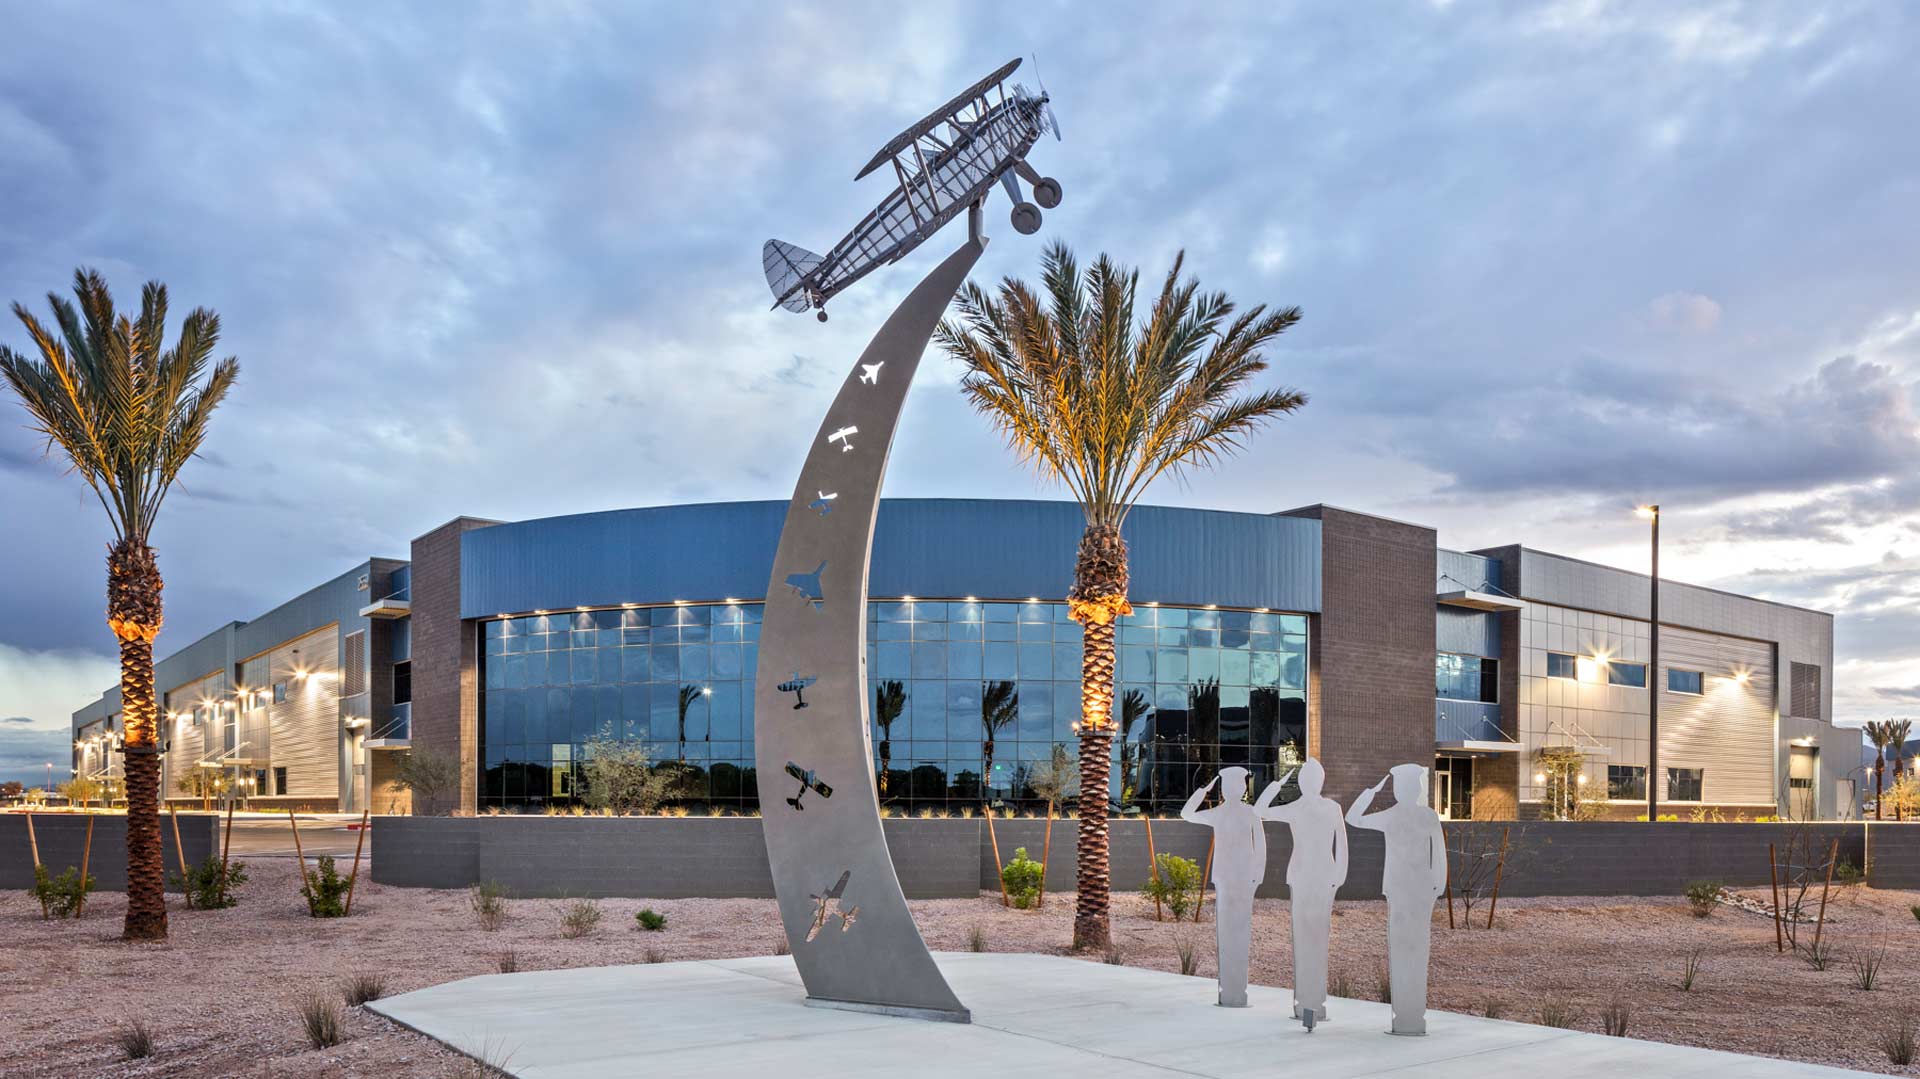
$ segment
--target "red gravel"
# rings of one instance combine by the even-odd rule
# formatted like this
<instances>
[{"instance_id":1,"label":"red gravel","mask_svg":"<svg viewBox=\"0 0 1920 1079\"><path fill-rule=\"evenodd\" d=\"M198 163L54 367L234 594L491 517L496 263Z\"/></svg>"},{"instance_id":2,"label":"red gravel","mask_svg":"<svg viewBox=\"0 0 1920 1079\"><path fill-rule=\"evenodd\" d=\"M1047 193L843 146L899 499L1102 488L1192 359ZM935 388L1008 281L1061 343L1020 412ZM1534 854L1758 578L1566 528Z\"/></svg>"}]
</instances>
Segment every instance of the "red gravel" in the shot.
<instances>
[{"instance_id":1,"label":"red gravel","mask_svg":"<svg viewBox=\"0 0 1920 1079\"><path fill-rule=\"evenodd\" d=\"M238 907L215 913L173 909L168 943L130 946L117 939L124 902L117 894L100 893L79 922L44 922L27 893L0 890L0 1076L15 1077L227 1075L435 1077L475 1074L465 1059L361 1009L348 1009L345 1042L324 1051L308 1048L294 1009L310 993L338 994L342 979L361 970L382 972L390 994L496 970L499 955L511 949L523 970L638 963L654 948L671 960L772 954L781 939L770 900L604 900L599 930L574 941L560 937L558 900L516 900L502 929L480 930L464 892L384 888L363 880L350 921L306 918L290 859L260 859ZM1536 1021L1543 1002L1565 998L1579 1014L1582 1029L1600 1030L1600 1011L1616 999L1630 1008L1630 1036L1902 1074L1877 1048L1878 1036L1920 990L1920 925L1909 911L1920 894L1856 889L1838 895L1827 935L1838 958L1825 972L1774 950L1771 921L1726 909L1707 919L1693 918L1679 899L1543 899L1502 901L1495 930L1447 930L1442 909L1435 928L1433 1006L1478 1014L1496 1000L1509 1020ZM1055 895L1039 913L1004 910L995 896L914 903L922 929L935 949L964 950L977 926L989 950L1062 952L1070 933L1071 897ZM1204 975L1212 972L1211 924L1155 923L1150 902L1119 896L1114 934L1127 964L1177 971L1177 940L1192 939ZM1384 955L1384 905L1355 901L1336 909L1332 969L1358 997L1372 995ZM1261 900L1256 910L1254 981L1280 986L1288 983L1286 903ZM157 1052L145 1061L124 1061L112 1039L117 1023L143 1019L157 1034ZM1854 989L1849 954L1884 947L1881 989ZM1697 947L1705 957L1705 971L1692 993L1676 987L1684 956ZM662 933L637 932L633 915L647 905L669 917Z\"/></svg>"}]
</instances>

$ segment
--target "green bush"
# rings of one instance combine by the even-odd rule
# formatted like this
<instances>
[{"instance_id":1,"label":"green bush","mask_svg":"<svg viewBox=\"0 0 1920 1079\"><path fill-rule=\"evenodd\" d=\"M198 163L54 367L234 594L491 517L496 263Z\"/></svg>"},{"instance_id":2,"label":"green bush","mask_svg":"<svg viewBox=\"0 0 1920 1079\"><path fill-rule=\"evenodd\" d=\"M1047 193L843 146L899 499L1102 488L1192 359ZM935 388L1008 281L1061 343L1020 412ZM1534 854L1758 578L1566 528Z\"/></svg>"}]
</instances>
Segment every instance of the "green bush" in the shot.
<instances>
[{"instance_id":1,"label":"green bush","mask_svg":"<svg viewBox=\"0 0 1920 1079\"><path fill-rule=\"evenodd\" d=\"M345 899L348 887L348 878L338 875L333 857L329 855L321 855L318 860L317 867L307 878L302 890L308 902L310 915L316 918L328 918L341 917L346 914Z\"/></svg>"},{"instance_id":2,"label":"green bush","mask_svg":"<svg viewBox=\"0 0 1920 1079\"><path fill-rule=\"evenodd\" d=\"M82 876L76 867L69 867L57 877L51 877L43 866L35 865L35 882L31 890L34 897L41 903L46 914L63 919L78 916L86 897L94 889L94 879L91 874Z\"/></svg>"},{"instance_id":3,"label":"green bush","mask_svg":"<svg viewBox=\"0 0 1920 1079\"><path fill-rule=\"evenodd\" d=\"M1202 891L1201 870L1195 861L1172 854L1159 854L1156 859L1158 870L1157 878L1151 876L1143 891L1147 897L1163 903L1176 920L1182 919L1194 910Z\"/></svg>"},{"instance_id":4,"label":"green bush","mask_svg":"<svg viewBox=\"0 0 1920 1079\"><path fill-rule=\"evenodd\" d=\"M1719 896L1723 889L1722 882L1705 880L1688 882L1684 893L1690 904L1692 912L1696 917L1708 917L1713 913Z\"/></svg>"},{"instance_id":5,"label":"green bush","mask_svg":"<svg viewBox=\"0 0 1920 1079\"><path fill-rule=\"evenodd\" d=\"M1019 909L1030 909L1041 894L1045 867L1029 858L1026 847L1016 848L1014 859L1003 868L1001 876L1008 897L1013 906Z\"/></svg>"},{"instance_id":6,"label":"green bush","mask_svg":"<svg viewBox=\"0 0 1920 1079\"><path fill-rule=\"evenodd\" d=\"M644 908L636 914L636 920L640 928L645 931L656 932L663 930L668 922L665 915L658 913L649 908Z\"/></svg>"},{"instance_id":7,"label":"green bush","mask_svg":"<svg viewBox=\"0 0 1920 1079\"><path fill-rule=\"evenodd\" d=\"M233 892L248 879L244 862L232 861L223 866L220 857L210 855L203 863L189 868L184 877L178 873L169 875L169 884L185 893L190 906L197 909L222 909L237 906L237 897Z\"/></svg>"}]
</instances>

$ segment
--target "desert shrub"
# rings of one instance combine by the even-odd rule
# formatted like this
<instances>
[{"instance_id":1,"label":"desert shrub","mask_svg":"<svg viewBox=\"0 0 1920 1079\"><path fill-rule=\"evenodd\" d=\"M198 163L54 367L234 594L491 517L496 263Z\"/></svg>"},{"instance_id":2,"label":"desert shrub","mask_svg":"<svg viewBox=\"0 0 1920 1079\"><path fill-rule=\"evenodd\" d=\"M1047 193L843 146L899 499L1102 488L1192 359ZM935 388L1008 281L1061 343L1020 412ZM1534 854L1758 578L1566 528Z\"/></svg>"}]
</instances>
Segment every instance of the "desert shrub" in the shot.
<instances>
[{"instance_id":1,"label":"desert shrub","mask_svg":"<svg viewBox=\"0 0 1920 1079\"><path fill-rule=\"evenodd\" d=\"M486 880L471 885L469 891L470 905L481 928L486 931L495 931L504 923L507 913L504 887L496 881Z\"/></svg>"},{"instance_id":2,"label":"desert shrub","mask_svg":"<svg viewBox=\"0 0 1920 1079\"><path fill-rule=\"evenodd\" d=\"M63 919L77 916L83 907L86 897L94 889L94 877L90 874L82 876L76 867L68 867L56 877L50 876L44 866L36 865L31 893L48 915Z\"/></svg>"},{"instance_id":3,"label":"desert shrub","mask_svg":"<svg viewBox=\"0 0 1920 1079\"><path fill-rule=\"evenodd\" d=\"M1383 1003L1391 1003L1391 989L1390 970L1386 964L1381 964L1377 970L1376 975L1376 998Z\"/></svg>"},{"instance_id":4,"label":"desert shrub","mask_svg":"<svg viewBox=\"0 0 1920 1079\"><path fill-rule=\"evenodd\" d=\"M791 948L789 943L784 935L776 942L774 956L786 956L791 954Z\"/></svg>"},{"instance_id":5,"label":"desert shrub","mask_svg":"<svg viewBox=\"0 0 1920 1079\"><path fill-rule=\"evenodd\" d=\"M643 953L643 962L650 964L660 964L668 961L668 956L664 949L649 946Z\"/></svg>"},{"instance_id":6,"label":"desert shrub","mask_svg":"<svg viewBox=\"0 0 1920 1079\"><path fill-rule=\"evenodd\" d=\"M1842 888L1851 888L1860 884L1864 879L1864 872L1848 858L1843 857L1836 862L1833 871L1833 884Z\"/></svg>"},{"instance_id":7,"label":"desert shrub","mask_svg":"<svg viewBox=\"0 0 1920 1079\"><path fill-rule=\"evenodd\" d=\"M1695 916L1704 918L1712 915L1723 886L1719 881L1703 881L1689 882L1685 888L1685 895Z\"/></svg>"},{"instance_id":8,"label":"desert shrub","mask_svg":"<svg viewBox=\"0 0 1920 1079\"><path fill-rule=\"evenodd\" d=\"M141 1020L136 1019L117 1028L114 1038L116 1044L127 1059L141 1059L149 1057L154 1053L155 1039L149 1027Z\"/></svg>"},{"instance_id":9,"label":"desert shrub","mask_svg":"<svg viewBox=\"0 0 1920 1079\"><path fill-rule=\"evenodd\" d=\"M184 892L191 907L205 910L229 908L237 905L236 889L248 879L245 862L233 861L223 864L219 857L210 855L204 862L189 868L184 876L177 873L169 875L170 884Z\"/></svg>"},{"instance_id":10,"label":"desert shrub","mask_svg":"<svg viewBox=\"0 0 1920 1079\"><path fill-rule=\"evenodd\" d=\"M1491 1019L1501 1018L1505 1011L1506 1005L1502 999L1489 996L1483 1002L1482 1011L1484 1016Z\"/></svg>"},{"instance_id":11,"label":"desert shrub","mask_svg":"<svg viewBox=\"0 0 1920 1079\"><path fill-rule=\"evenodd\" d=\"M516 973L519 969L519 961L516 950L508 949L498 954L496 958L496 968L499 973L505 974Z\"/></svg>"},{"instance_id":12,"label":"desert shrub","mask_svg":"<svg viewBox=\"0 0 1920 1079\"><path fill-rule=\"evenodd\" d=\"M975 925L969 930L968 943L969 952L983 953L988 951L988 939L985 929L979 925Z\"/></svg>"},{"instance_id":13,"label":"desert shrub","mask_svg":"<svg viewBox=\"0 0 1920 1079\"><path fill-rule=\"evenodd\" d=\"M582 898L567 901L562 907L561 918L561 935L568 939L575 939L591 934L597 927L602 917L602 911L595 900Z\"/></svg>"},{"instance_id":14,"label":"desert shrub","mask_svg":"<svg viewBox=\"0 0 1920 1079\"><path fill-rule=\"evenodd\" d=\"M1920 905L1915 905L1910 907L1910 911L1918 922L1920 920Z\"/></svg>"},{"instance_id":15,"label":"desert shrub","mask_svg":"<svg viewBox=\"0 0 1920 1079\"><path fill-rule=\"evenodd\" d=\"M1019 909L1030 909L1040 895L1045 868L1028 857L1026 848L1018 847L1013 858L1002 870L1002 881L1012 905Z\"/></svg>"},{"instance_id":16,"label":"desert shrub","mask_svg":"<svg viewBox=\"0 0 1920 1079\"><path fill-rule=\"evenodd\" d=\"M1117 946L1110 946L1103 956L1103 962L1108 965L1123 965L1123 954Z\"/></svg>"},{"instance_id":17,"label":"desert shrub","mask_svg":"<svg viewBox=\"0 0 1920 1079\"><path fill-rule=\"evenodd\" d=\"M666 916L654 911L650 908L645 908L638 912L635 917L640 929L651 932L663 931L667 923Z\"/></svg>"},{"instance_id":18,"label":"desert shrub","mask_svg":"<svg viewBox=\"0 0 1920 1079\"><path fill-rule=\"evenodd\" d=\"M1201 868L1192 860L1163 852L1156 857L1157 875L1151 875L1142 892L1149 898L1164 904L1176 921L1181 920L1194 909L1201 893Z\"/></svg>"},{"instance_id":19,"label":"desert shrub","mask_svg":"<svg viewBox=\"0 0 1920 1079\"><path fill-rule=\"evenodd\" d=\"M1195 976L1198 968L1196 951L1192 938L1183 935L1176 939L1175 943L1180 973L1185 976Z\"/></svg>"},{"instance_id":20,"label":"desert shrub","mask_svg":"<svg viewBox=\"0 0 1920 1079\"><path fill-rule=\"evenodd\" d=\"M1624 1037L1628 1030L1631 1014L1629 1006L1623 1001L1617 999L1608 1003L1602 1010L1601 1015L1603 1030L1606 1035L1617 1037Z\"/></svg>"},{"instance_id":21,"label":"desert shrub","mask_svg":"<svg viewBox=\"0 0 1920 1079\"><path fill-rule=\"evenodd\" d=\"M686 793L688 782L686 766L676 761L655 765L643 742L596 741L586 747L587 760L583 776L586 787L585 798L591 806L615 815L652 814L665 802Z\"/></svg>"},{"instance_id":22,"label":"desert shrub","mask_svg":"<svg viewBox=\"0 0 1920 1079\"><path fill-rule=\"evenodd\" d=\"M348 878L338 874L333 857L329 855L321 855L318 860L316 868L309 874L305 875L302 891L307 900L310 915L315 918L332 918L345 916L345 898L349 883Z\"/></svg>"},{"instance_id":23,"label":"desert shrub","mask_svg":"<svg viewBox=\"0 0 1920 1079\"><path fill-rule=\"evenodd\" d=\"M1876 941L1867 946L1853 951L1849 956L1849 963L1854 987L1862 991L1871 991L1877 987L1879 980L1879 973L1887 957L1887 949L1884 943Z\"/></svg>"},{"instance_id":24,"label":"desert shrub","mask_svg":"<svg viewBox=\"0 0 1920 1079\"><path fill-rule=\"evenodd\" d=\"M1697 947L1689 951L1683 961L1683 967L1679 987L1683 991L1691 991L1698 982L1704 969L1704 950Z\"/></svg>"},{"instance_id":25,"label":"desert shrub","mask_svg":"<svg viewBox=\"0 0 1920 1079\"><path fill-rule=\"evenodd\" d=\"M1920 1039L1920 1031L1916 1031L1916 1021L1911 1012L1903 1012L1894 1017L1892 1024L1883 1029L1879 1037L1878 1045L1893 1065L1906 1066L1914 1062L1916 1055L1916 1041Z\"/></svg>"},{"instance_id":26,"label":"desert shrub","mask_svg":"<svg viewBox=\"0 0 1920 1079\"><path fill-rule=\"evenodd\" d=\"M1570 999L1560 996L1552 996L1542 1001L1539 1007L1539 1023L1545 1026L1564 1029L1574 1027L1579 1019L1579 1011Z\"/></svg>"},{"instance_id":27,"label":"desert shrub","mask_svg":"<svg viewBox=\"0 0 1920 1079\"><path fill-rule=\"evenodd\" d=\"M384 975L377 972L361 972L347 977L342 986L342 997L349 1006L360 1006L386 995L387 987Z\"/></svg>"},{"instance_id":28,"label":"desert shrub","mask_svg":"<svg viewBox=\"0 0 1920 1079\"><path fill-rule=\"evenodd\" d=\"M298 1014L308 1043L315 1049L324 1049L337 1045L343 1038L344 1015L340 1004L329 996L315 994L304 999L298 1006Z\"/></svg>"},{"instance_id":29,"label":"desert shrub","mask_svg":"<svg viewBox=\"0 0 1920 1079\"><path fill-rule=\"evenodd\" d=\"M1351 974L1344 970L1338 970L1331 973L1329 983L1329 994L1335 997L1345 999L1354 999L1354 982Z\"/></svg>"},{"instance_id":30,"label":"desert shrub","mask_svg":"<svg viewBox=\"0 0 1920 1079\"><path fill-rule=\"evenodd\" d=\"M1834 958L1832 944L1823 941L1808 946L1802 956L1814 971L1826 971L1831 965Z\"/></svg>"}]
</instances>

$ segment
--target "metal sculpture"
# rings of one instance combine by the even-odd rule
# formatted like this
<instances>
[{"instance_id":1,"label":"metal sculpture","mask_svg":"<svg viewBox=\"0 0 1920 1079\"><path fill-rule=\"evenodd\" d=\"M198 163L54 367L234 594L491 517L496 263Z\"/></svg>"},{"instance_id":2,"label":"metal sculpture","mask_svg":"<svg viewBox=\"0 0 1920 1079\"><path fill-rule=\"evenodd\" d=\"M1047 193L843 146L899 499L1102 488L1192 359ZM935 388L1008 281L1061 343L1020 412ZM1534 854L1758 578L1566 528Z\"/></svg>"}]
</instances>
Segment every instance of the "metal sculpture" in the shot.
<instances>
[{"instance_id":1,"label":"metal sculpture","mask_svg":"<svg viewBox=\"0 0 1920 1079\"><path fill-rule=\"evenodd\" d=\"M1253 897L1263 878L1266 861L1265 832L1256 809L1245 801L1249 772L1241 767L1228 767L1189 797L1180 814L1184 820L1212 828L1214 836L1211 879L1216 891L1215 910L1218 980L1218 1004L1223 1007L1246 1007ZM1203 810L1198 807L1217 781L1221 790L1222 804Z\"/></svg>"},{"instance_id":2,"label":"metal sculpture","mask_svg":"<svg viewBox=\"0 0 1920 1079\"><path fill-rule=\"evenodd\" d=\"M1446 884L1447 860L1444 834L1437 813L1427 802L1427 769L1417 763L1394 766L1387 777L1361 793L1346 813L1347 824L1384 833L1385 846L1382 891L1388 905L1389 925L1388 957L1392 1015L1390 1034L1424 1036L1432 911ZM1365 812L1390 778L1396 803L1383 811Z\"/></svg>"},{"instance_id":3,"label":"metal sculpture","mask_svg":"<svg viewBox=\"0 0 1920 1079\"><path fill-rule=\"evenodd\" d=\"M1051 117L1046 97L1000 87L1015 60L889 142L861 176L891 157L899 186L826 257L770 240L762 255L776 305L799 311L817 307L871 270L902 257L965 209L969 238L908 293L849 370L813 441L789 504L766 595L756 681L755 738L757 773L764 781L785 775L801 784L795 798L762 800L763 830L783 924L810 1004L964 1022L970 1014L951 991L913 922L891 861L878 808L865 679L866 590L873 530L888 453L911 381L936 325L984 249L981 208L997 181L1018 198L1014 175L1029 179L1044 206L1058 203L1059 185L1036 176L1023 157ZM840 919L840 933L821 932L831 918Z\"/></svg>"},{"instance_id":4,"label":"metal sculpture","mask_svg":"<svg viewBox=\"0 0 1920 1079\"><path fill-rule=\"evenodd\" d=\"M825 302L878 267L897 261L966 209L979 206L998 182L1014 202L1010 220L1018 233L1032 234L1041 227L1041 208L1057 207L1063 194L1058 180L1038 174L1025 159L1043 131L1060 132L1043 86L1037 95L1016 84L1009 90L1004 81L1021 63L1016 58L964 91L883 146L854 179L860 179L891 162L897 186L825 256L774 238L763 245L763 268L777 307L800 313L814 308L820 321L826 321ZM863 381L872 385L885 358L864 368ZM1022 199L1016 177L1032 185L1033 202Z\"/></svg>"},{"instance_id":5,"label":"metal sculpture","mask_svg":"<svg viewBox=\"0 0 1920 1079\"><path fill-rule=\"evenodd\" d=\"M1267 787L1254 807L1261 819L1282 821L1290 827L1291 849L1286 876L1288 887L1294 972L1294 1016L1310 1029L1325 1018L1332 909L1337 889L1345 881L1349 859L1347 835L1340 804L1321 794L1325 771L1317 759L1308 759L1298 770L1300 798L1278 806L1273 803L1294 773Z\"/></svg>"}]
</instances>

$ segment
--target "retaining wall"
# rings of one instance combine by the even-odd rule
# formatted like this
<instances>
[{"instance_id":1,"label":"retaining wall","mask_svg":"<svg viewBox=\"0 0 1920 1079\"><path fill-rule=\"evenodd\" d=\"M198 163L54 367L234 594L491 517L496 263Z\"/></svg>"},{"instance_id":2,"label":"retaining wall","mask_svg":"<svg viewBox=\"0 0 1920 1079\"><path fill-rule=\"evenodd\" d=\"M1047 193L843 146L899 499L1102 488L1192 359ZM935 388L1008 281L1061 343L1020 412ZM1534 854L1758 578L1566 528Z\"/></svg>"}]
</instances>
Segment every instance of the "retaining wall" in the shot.
<instances>
[{"instance_id":1,"label":"retaining wall","mask_svg":"<svg viewBox=\"0 0 1920 1079\"><path fill-rule=\"evenodd\" d=\"M374 881L399 886L462 888L481 880L496 880L516 896L763 897L772 895L762 830L756 818L436 817L379 817L372 833ZM1715 880L1738 887L1766 884L1769 842L1780 852L1814 850L1821 861L1835 838L1842 857L1857 867L1866 863L1868 828L1856 823L1803 825L1610 822L1456 822L1446 825L1457 878L1477 853L1489 879L1504 831L1509 843L1501 890L1507 896L1606 895L1679 895L1692 881ZM984 820L888 819L883 822L896 869L909 898L963 897L998 888L993 844L1003 864L1022 846L1038 861L1044 848L1044 820L995 820L991 834ZM1881 887L1920 888L1920 825L1882 825L1871 828L1874 857L1869 882ZM1148 876L1147 825L1136 818L1110 824L1112 885L1116 891L1138 890ZM1349 829L1350 868L1341 898L1377 898L1384 853L1379 833ZM1176 819L1152 823L1154 849L1205 862L1207 830ZM1046 882L1050 892L1072 891L1077 820L1056 820ZM1291 837L1284 825L1268 825L1268 866L1261 896L1282 897Z\"/></svg>"},{"instance_id":2,"label":"retaining wall","mask_svg":"<svg viewBox=\"0 0 1920 1079\"><path fill-rule=\"evenodd\" d=\"M41 861L55 877L67 867L80 867L89 819L93 822L92 848L87 867L98 891L125 891L126 881L126 816L119 814L32 814ZM28 833L26 812L0 813L0 889L26 889L33 884L33 858ZM188 864L197 864L218 850L219 818L214 814L180 813L177 821ZM164 863L168 874L178 873L180 865L174 842L173 825L166 813L160 820Z\"/></svg>"}]
</instances>

